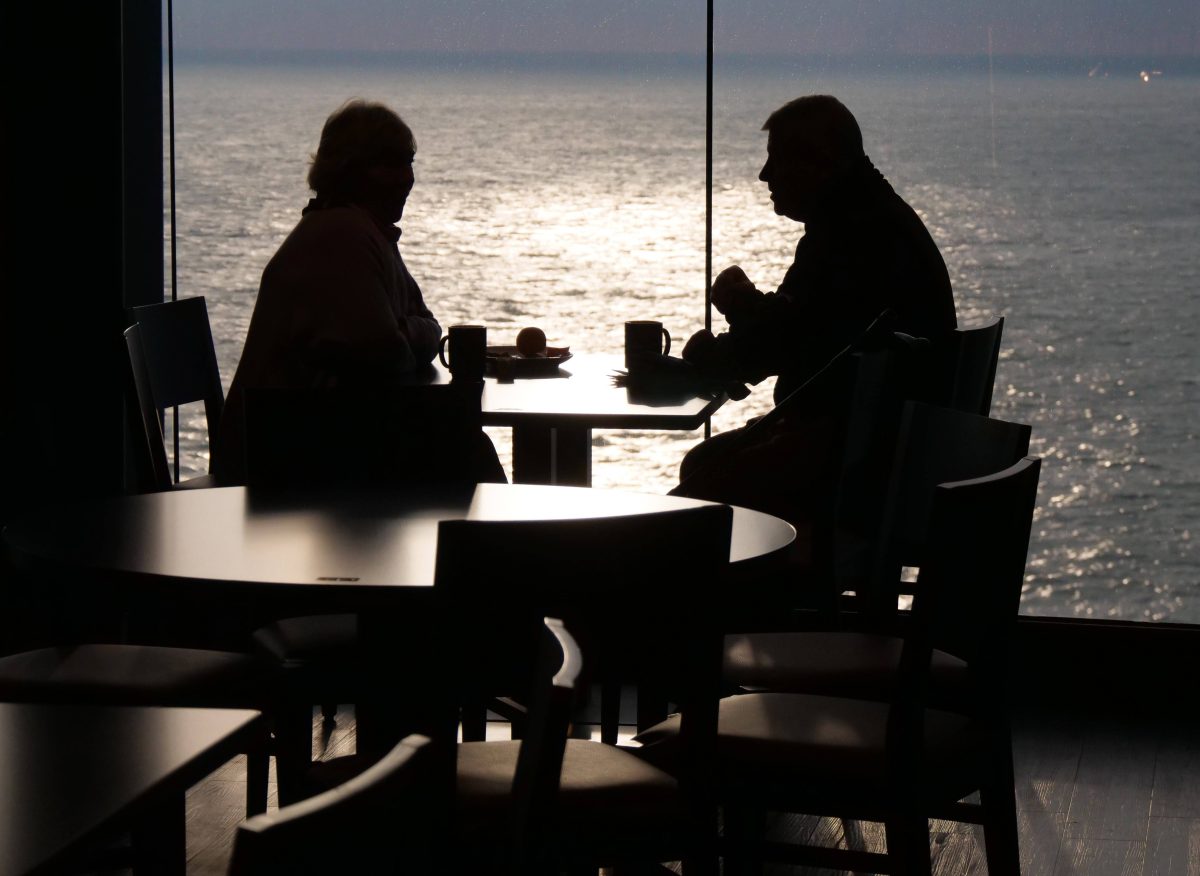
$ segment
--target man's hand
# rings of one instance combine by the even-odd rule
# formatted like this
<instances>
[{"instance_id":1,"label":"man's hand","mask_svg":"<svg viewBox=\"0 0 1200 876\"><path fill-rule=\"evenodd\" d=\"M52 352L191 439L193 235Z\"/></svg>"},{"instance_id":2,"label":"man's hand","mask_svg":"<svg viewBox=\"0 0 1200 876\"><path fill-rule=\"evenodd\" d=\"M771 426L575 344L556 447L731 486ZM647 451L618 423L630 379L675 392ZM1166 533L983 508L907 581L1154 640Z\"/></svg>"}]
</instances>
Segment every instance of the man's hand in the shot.
<instances>
[{"instance_id":1,"label":"man's hand","mask_svg":"<svg viewBox=\"0 0 1200 876\"><path fill-rule=\"evenodd\" d=\"M686 361L695 365L702 366L711 360L716 351L716 339L710 331L703 329L693 334L687 342L682 352L682 358Z\"/></svg>"},{"instance_id":2,"label":"man's hand","mask_svg":"<svg viewBox=\"0 0 1200 876\"><path fill-rule=\"evenodd\" d=\"M711 297L712 305L722 314L728 316L732 312L744 309L762 295L739 266L735 265L727 268L718 274L712 284Z\"/></svg>"}]
</instances>

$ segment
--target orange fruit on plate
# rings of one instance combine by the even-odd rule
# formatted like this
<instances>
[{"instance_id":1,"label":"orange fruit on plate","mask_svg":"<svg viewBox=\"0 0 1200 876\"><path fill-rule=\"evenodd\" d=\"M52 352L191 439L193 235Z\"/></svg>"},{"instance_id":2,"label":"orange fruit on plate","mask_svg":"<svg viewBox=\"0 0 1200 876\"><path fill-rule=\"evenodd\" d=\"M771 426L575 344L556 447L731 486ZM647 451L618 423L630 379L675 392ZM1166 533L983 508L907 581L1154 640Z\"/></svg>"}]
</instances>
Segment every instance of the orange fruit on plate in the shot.
<instances>
[{"instance_id":1,"label":"orange fruit on plate","mask_svg":"<svg viewBox=\"0 0 1200 876\"><path fill-rule=\"evenodd\" d=\"M516 345L520 355L527 356L544 355L546 350L546 334L538 327L526 327L519 332L516 339Z\"/></svg>"}]
</instances>

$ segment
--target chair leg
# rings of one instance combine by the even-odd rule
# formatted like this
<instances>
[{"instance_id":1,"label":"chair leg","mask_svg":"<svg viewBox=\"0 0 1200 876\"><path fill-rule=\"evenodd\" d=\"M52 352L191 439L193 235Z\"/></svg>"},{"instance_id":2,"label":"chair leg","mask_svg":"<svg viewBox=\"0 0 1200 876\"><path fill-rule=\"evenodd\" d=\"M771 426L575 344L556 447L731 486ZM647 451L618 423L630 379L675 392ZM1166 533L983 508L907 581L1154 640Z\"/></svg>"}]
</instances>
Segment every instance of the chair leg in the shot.
<instances>
[{"instance_id":1,"label":"chair leg","mask_svg":"<svg viewBox=\"0 0 1200 876\"><path fill-rule=\"evenodd\" d=\"M1009 757L1006 764L994 765L992 774L980 790L980 802L984 817L983 827L986 859L989 873L1002 874L1020 874L1019 836L1011 758Z\"/></svg>"},{"instance_id":2,"label":"chair leg","mask_svg":"<svg viewBox=\"0 0 1200 876\"><path fill-rule=\"evenodd\" d=\"M730 807L723 808L723 830L728 851L723 862L723 873L727 876L759 876L763 871L762 844L766 836L767 814L763 809L742 806Z\"/></svg>"},{"instance_id":3,"label":"chair leg","mask_svg":"<svg viewBox=\"0 0 1200 876\"><path fill-rule=\"evenodd\" d=\"M889 819L885 822L887 853L893 867L893 872L905 876L931 876L930 840L928 819L922 814L913 814L909 813Z\"/></svg>"},{"instance_id":4,"label":"chair leg","mask_svg":"<svg viewBox=\"0 0 1200 876\"><path fill-rule=\"evenodd\" d=\"M606 678L601 683L600 704L601 726L601 741L606 744L613 745L617 744L619 732L622 687L618 679Z\"/></svg>"},{"instance_id":5,"label":"chair leg","mask_svg":"<svg viewBox=\"0 0 1200 876\"><path fill-rule=\"evenodd\" d=\"M847 848L853 851L867 851L867 848L864 835L862 831L861 824L858 820L847 818L842 818L841 821L843 831L843 835L846 842Z\"/></svg>"},{"instance_id":6,"label":"chair leg","mask_svg":"<svg viewBox=\"0 0 1200 876\"><path fill-rule=\"evenodd\" d=\"M312 761L313 741L312 706L304 703L289 703L278 708L275 717L275 750L279 806L285 806L304 798L304 787L305 777Z\"/></svg>"},{"instance_id":7,"label":"chair leg","mask_svg":"<svg viewBox=\"0 0 1200 876\"><path fill-rule=\"evenodd\" d=\"M483 702L464 704L461 713L462 735L463 741L482 741L486 740L487 716L487 707Z\"/></svg>"},{"instance_id":8,"label":"chair leg","mask_svg":"<svg viewBox=\"0 0 1200 876\"><path fill-rule=\"evenodd\" d=\"M267 807L269 772L269 761L270 757L264 741L264 745L257 745L247 753L246 802L246 813L248 817L264 813Z\"/></svg>"}]
</instances>

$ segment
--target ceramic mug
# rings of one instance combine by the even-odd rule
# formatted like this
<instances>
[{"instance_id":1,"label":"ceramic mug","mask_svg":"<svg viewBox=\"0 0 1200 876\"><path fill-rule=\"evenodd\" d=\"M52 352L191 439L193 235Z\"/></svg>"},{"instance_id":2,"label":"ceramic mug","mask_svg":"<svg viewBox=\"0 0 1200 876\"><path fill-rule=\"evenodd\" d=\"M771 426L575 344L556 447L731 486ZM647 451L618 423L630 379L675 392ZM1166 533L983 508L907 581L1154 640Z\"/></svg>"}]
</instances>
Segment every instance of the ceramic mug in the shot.
<instances>
[{"instance_id":1,"label":"ceramic mug","mask_svg":"<svg viewBox=\"0 0 1200 876\"><path fill-rule=\"evenodd\" d=\"M453 379L471 381L482 381L485 369L487 344L487 331L485 326L477 325L451 325L448 330L448 334L441 338L438 355L442 364L450 370Z\"/></svg>"},{"instance_id":2,"label":"ceramic mug","mask_svg":"<svg viewBox=\"0 0 1200 876\"><path fill-rule=\"evenodd\" d=\"M625 365L627 370L632 371L652 362L662 355L669 355L671 347L671 336L661 322L649 320L636 320L625 322Z\"/></svg>"}]
</instances>

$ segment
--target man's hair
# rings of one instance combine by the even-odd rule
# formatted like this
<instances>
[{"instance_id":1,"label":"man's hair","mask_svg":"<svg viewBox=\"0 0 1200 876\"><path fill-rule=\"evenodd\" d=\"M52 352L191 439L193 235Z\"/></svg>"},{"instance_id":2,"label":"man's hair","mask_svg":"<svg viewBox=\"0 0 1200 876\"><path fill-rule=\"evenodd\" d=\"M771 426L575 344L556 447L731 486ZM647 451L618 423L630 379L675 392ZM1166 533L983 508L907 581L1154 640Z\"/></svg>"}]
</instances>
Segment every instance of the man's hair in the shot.
<instances>
[{"instance_id":1,"label":"man's hair","mask_svg":"<svg viewBox=\"0 0 1200 876\"><path fill-rule=\"evenodd\" d=\"M317 152L312 156L307 179L309 187L320 196L345 196L355 194L362 181L362 175L374 164L405 151L416 152L416 143L411 129L393 110L379 103L353 98L329 115L323 127Z\"/></svg>"},{"instance_id":2,"label":"man's hair","mask_svg":"<svg viewBox=\"0 0 1200 876\"><path fill-rule=\"evenodd\" d=\"M816 157L836 164L861 157L864 153L861 130L853 114L835 97L828 95L808 95L794 99L776 110L768 117L762 128L774 137L786 152L801 143L818 151Z\"/></svg>"}]
</instances>

